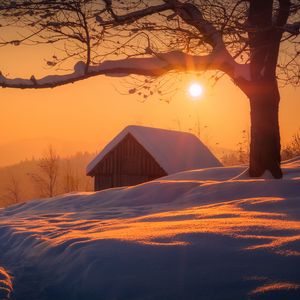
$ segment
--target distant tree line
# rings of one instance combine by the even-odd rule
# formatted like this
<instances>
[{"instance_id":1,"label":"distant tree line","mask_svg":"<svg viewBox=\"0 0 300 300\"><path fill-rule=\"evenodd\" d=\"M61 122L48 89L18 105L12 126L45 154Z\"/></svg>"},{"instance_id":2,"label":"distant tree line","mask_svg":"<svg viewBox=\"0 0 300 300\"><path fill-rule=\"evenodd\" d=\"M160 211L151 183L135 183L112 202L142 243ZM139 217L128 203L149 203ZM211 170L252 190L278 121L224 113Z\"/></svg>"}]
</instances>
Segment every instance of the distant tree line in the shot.
<instances>
[{"instance_id":1,"label":"distant tree line","mask_svg":"<svg viewBox=\"0 0 300 300\"><path fill-rule=\"evenodd\" d=\"M4 185L0 186L0 207L12 205L35 198L44 198L51 197L66 193L82 191L93 191L93 183L91 178L86 176L85 172L85 168L88 162L93 158L95 154L86 152L77 154L68 158L61 158L55 149L50 145L40 159L27 162L24 167L17 169L18 165L14 166L14 169L9 168L5 168L5 178L0 174L0 181L4 181ZM248 164L250 140L248 131L244 130L241 141L237 144L237 148L231 152L219 154L220 161L226 166ZM283 147L281 152L282 160L285 160L300 156L300 128L292 137L288 143ZM189 130L201 138L200 134L199 125L197 130L193 129ZM32 171L32 164L34 168ZM28 191L32 191L30 194Z\"/></svg>"},{"instance_id":2,"label":"distant tree line","mask_svg":"<svg viewBox=\"0 0 300 300\"><path fill-rule=\"evenodd\" d=\"M5 176L0 174L0 180L4 181L0 187L0 207L7 206L36 198L44 198L51 197L66 193L82 191L91 191L93 186L91 178L86 176L85 171L85 167L95 154L86 152L76 154L67 158L61 158L53 146L50 145L40 159L24 162L14 166L5 168L0 171L5 172Z\"/></svg>"},{"instance_id":3,"label":"distant tree line","mask_svg":"<svg viewBox=\"0 0 300 300\"><path fill-rule=\"evenodd\" d=\"M249 154L249 144L250 146L249 137L249 133L244 130L241 142L237 143L238 147L236 150L229 153L225 153L219 158L225 166L244 164L248 164ZM286 160L291 159L295 157L300 156L300 128L291 138L287 144L282 147L281 154L281 158L283 161Z\"/></svg>"}]
</instances>

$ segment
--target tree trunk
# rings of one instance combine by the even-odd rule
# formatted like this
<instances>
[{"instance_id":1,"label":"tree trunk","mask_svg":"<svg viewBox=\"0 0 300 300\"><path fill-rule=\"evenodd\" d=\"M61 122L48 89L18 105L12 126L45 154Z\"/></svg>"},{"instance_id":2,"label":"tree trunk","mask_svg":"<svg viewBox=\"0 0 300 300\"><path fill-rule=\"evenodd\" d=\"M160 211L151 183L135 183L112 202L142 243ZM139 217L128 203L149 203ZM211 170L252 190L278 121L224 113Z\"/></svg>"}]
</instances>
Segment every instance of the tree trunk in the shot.
<instances>
[{"instance_id":1,"label":"tree trunk","mask_svg":"<svg viewBox=\"0 0 300 300\"><path fill-rule=\"evenodd\" d=\"M270 171L274 178L282 178L282 172L280 166L281 157L280 156L280 138L278 114L280 97L276 79L268 82L261 82L255 84L250 97L251 121L251 133L250 156L250 162L249 175L252 177L261 177L266 170Z\"/></svg>"}]
</instances>

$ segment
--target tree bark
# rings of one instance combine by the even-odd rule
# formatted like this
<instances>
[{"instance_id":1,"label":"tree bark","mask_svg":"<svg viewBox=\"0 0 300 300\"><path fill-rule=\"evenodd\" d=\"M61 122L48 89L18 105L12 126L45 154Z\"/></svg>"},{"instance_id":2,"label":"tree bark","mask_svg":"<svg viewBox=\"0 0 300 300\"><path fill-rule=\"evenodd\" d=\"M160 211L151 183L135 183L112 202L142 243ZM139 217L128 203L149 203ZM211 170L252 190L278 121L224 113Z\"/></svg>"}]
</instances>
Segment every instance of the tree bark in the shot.
<instances>
[{"instance_id":1,"label":"tree bark","mask_svg":"<svg viewBox=\"0 0 300 300\"><path fill-rule=\"evenodd\" d=\"M252 177L261 177L266 170L270 171L274 178L282 178L282 172L280 166L281 159L280 152L280 141L279 120L278 116L280 97L276 79L272 80L272 81L256 83L253 88L250 98L251 120L251 133L250 156L250 160L249 175Z\"/></svg>"},{"instance_id":2,"label":"tree bark","mask_svg":"<svg viewBox=\"0 0 300 300\"><path fill-rule=\"evenodd\" d=\"M273 13L274 0L250 0L250 6L248 20L251 30L248 31L250 50L250 64L251 82L247 88L246 93L250 99L251 117L251 134L249 175L252 177L261 177L265 171L270 171L274 178L282 178L282 172L280 166L281 159L280 152L280 136L278 114L280 98L276 76L276 69L282 32L274 27L274 16L277 26L283 26L286 22L289 14L290 0L279 0L279 11L275 17Z\"/></svg>"}]
</instances>

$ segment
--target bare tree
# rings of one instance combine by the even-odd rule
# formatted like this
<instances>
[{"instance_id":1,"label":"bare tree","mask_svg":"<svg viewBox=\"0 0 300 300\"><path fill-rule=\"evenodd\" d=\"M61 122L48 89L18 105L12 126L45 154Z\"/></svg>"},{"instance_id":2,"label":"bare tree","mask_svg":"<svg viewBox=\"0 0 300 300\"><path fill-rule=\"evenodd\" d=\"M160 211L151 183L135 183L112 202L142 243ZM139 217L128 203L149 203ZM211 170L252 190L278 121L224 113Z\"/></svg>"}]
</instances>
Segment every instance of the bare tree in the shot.
<instances>
[{"instance_id":1,"label":"bare tree","mask_svg":"<svg viewBox=\"0 0 300 300\"><path fill-rule=\"evenodd\" d=\"M80 180L78 172L77 173L75 169L74 171L74 166L72 166L70 160L68 160L67 159L66 164L63 170L62 181L62 187L64 192L67 193L77 191L79 191L80 184Z\"/></svg>"},{"instance_id":2,"label":"bare tree","mask_svg":"<svg viewBox=\"0 0 300 300\"><path fill-rule=\"evenodd\" d=\"M86 191L94 191L94 183L91 177L85 176L84 180L83 181L83 190Z\"/></svg>"},{"instance_id":3,"label":"bare tree","mask_svg":"<svg viewBox=\"0 0 300 300\"><path fill-rule=\"evenodd\" d=\"M34 75L29 79L13 79L4 74L0 75L0 85L4 87L21 88L47 88L62 85L102 74L114 76L143 75L147 77L136 82L137 86L129 90L129 93L137 93L146 98L156 92L161 94L161 89L152 84L156 78L167 73L217 71L230 77L249 99L251 111L251 135L249 176L260 176L268 169L276 179L282 177L280 165L280 140L278 116L280 97L277 81L299 85L299 54L300 0L156 0L152 1L138 0L121 1L105 0L47 0L17 0L13 1L2 1L0 6L1 26L1 45L44 44L60 46L62 50L61 55L55 54L47 61L47 65L59 68L75 60L73 71L68 74L47 76L38 80ZM14 38L6 35L7 27L19 27L20 34Z\"/></svg>"},{"instance_id":4,"label":"bare tree","mask_svg":"<svg viewBox=\"0 0 300 300\"><path fill-rule=\"evenodd\" d=\"M242 137L241 141L237 144L238 146L238 160L240 164L244 164L248 163L249 154L250 150L250 138L249 133L247 130L243 130L242 133Z\"/></svg>"},{"instance_id":5,"label":"bare tree","mask_svg":"<svg viewBox=\"0 0 300 300\"><path fill-rule=\"evenodd\" d=\"M22 201L22 192L20 182L18 178L13 174L9 174L8 182L6 188L6 193L5 197L8 199L10 204L12 203L14 204L18 203Z\"/></svg>"},{"instance_id":6,"label":"bare tree","mask_svg":"<svg viewBox=\"0 0 300 300\"><path fill-rule=\"evenodd\" d=\"M294 152L296 155L300 155L300 130L295 134L293 135L291 143L291 147L292 147Z\"/></svg>"},{"instance_id":7,"label":"bare tree","mask_svg":"<svg viewBox=\"0 0 300 300\"><path fill-rule=\"evenodd\" d=\"M52 197L56 195L57 191L57 180L59 168L59 163L60 159L58 155L51 145L50 145L47 150L44 156L40 160L38 164L39 169L39 173L31 173L29 174L32 179L37 186L42 197Z\"/></svg>"},{"instance_id":8,"label":"bare tree","mask_svg":"<svg viewBox=\"0 0 300 300\"><path fill-rule=\"evenodd\" d=\"M282 151L282 155L283 159L290 159L295 157L300 156L300 130L297 131L292 137L290 142L284 147Z\"/></svg>"}]
</instances>

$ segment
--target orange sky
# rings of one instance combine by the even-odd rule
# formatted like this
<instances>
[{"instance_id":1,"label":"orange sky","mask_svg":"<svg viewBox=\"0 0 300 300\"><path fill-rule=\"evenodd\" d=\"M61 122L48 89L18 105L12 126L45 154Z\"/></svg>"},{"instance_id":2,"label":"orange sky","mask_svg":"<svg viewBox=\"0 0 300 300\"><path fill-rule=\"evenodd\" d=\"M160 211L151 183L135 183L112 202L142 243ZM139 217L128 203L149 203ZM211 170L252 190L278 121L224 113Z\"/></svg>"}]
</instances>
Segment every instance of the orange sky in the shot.
<instances>
[{"instance_id":1,"label":"orange sky","mask_svg":"<svg viewBox=\"0 0 300 300\"><path fill-rule=\"evenodd\" d=\"M129 124L140 124L158 127L187 130L195 126L198 117L202 128L202 136L203 140L213 146L218 142L222 147L231 148L237 148L236 144L241 140L242 131L249 127L249 110L247 98L225 77L213 88L207 85L205 79L199 79L204 85L205 93L199 101L192 101L191 97L186 94L187 87L193 76L187 75L180 86L180 90L169 104L159 100L154 97L143 103L140 102L141 98L135 95L122 95L115 89L126 90L126 84L124 80L102 76L73 84L53 89L37 90L0 89L0 147L6 144L28 139L51 138L72 142L75 146L69 149L73 153L75 149L93 151L101 149L107 142L125 126ZM37 76L54 71L42 69L43 60L47 53L43 50L38 51L31 47L13 47L0 48L0 70L4 73L13 76L25 76L30 77L33 73ZM287 141L300 127L299 113L300 109L299 88L288 87L281 90L282 99L280 111L281 129L283 142Z\"/></svg>"}]
</instances>

